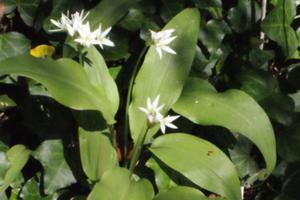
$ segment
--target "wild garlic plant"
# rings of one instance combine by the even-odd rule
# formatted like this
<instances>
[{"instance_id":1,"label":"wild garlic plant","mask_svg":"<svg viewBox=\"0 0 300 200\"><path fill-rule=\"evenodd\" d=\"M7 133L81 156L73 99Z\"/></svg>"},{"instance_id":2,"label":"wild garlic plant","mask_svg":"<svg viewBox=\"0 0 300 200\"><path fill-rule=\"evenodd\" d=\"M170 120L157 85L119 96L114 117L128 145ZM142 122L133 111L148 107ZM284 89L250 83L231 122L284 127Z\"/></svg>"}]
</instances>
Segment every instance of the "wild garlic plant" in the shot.
<instances>
[{"instance_id":1,"label":"wild garlic plant","mask_svg":"<svg viewBox=\"0 0 300 200\"><path fill-rule=\"evenodd\" d=\"M37 199L57 199L62 192L68 199L107 200L182 200L206 199L214 197L232 200L240 200L247 196L248 186L265 179L271 174L276 162L275 137L269 118L256 100L241 90L237 89L220 92L201 74L195 72L196 66L213 62L217 71L227 58L218 56L226 45L217 48L222 39L218 37L219 43L211 42L209 33L216 27L226 24L215 20L200 32L200 29L209 17L200 20L200 8L187 8L170 17L155 15L154 21L147 13L143 23L131 26L139 16L132 21L132 16L146 14L137 7L132 7L132 1L119 1L101 0L100 4L88 11L64 12L59 18L49 17L43 27L53 26L44 32L49 40L43 44L29 48L24 53L0 60L0 73L4 75L15 75L30 78L17 80L17 85L25 82L26 96L31 98L36 93L47 98L45 105L40 101L34 102L43 116L32 121L44 127L43 120L52 122L51 126L46 125L47 139L40 138L31 147L39 146L34 151L23 145L16 145L7 150L0 145L0 199L11 193L26 200L31 195L29 191L35 190ZM226 131L218 128L218 136L231 131L238 143L240 134L248 138L245 146L250 148L251 142L256 145L261 154L259 158L264 158L265 164L257 165L253 173L241 178L232 159L238 149L221 148L202 138L207 126L225 127ZM30 156L39 161L39 171L18 189L13 187ZM32 106L22 106L27 103L22 98L19 112L30 115ZM70 121L66 129L56 130L66 114ZM54 105L68 114L48 112L48 104ZM64 155L70 151L73 157L79 156L80 163L68 161ZM65 137L67 141L55 140L56 136L50 135L52 129ZM89 1L82 1L81 9L90 7ZM11 33L8 38L19 38L19 34ZM209 44L204 54L200 51ZM209 198L203 194L202 189L209 194ZM192 184L182 187L181 182ZM204 17L207 17L210 10L206 10ZM126 42L126 53L122 52ZM57 101L47 101L50 97ZM0 41L5 45L6 38ZM2 162L10 164L3 167ZM21 9L20 4L15 9ZM227 52L229 58L232 52ZM35 87L40 87L38 93ZM78 170L82 170L82 177ZM3 170L5 175L2 179Z\"/></svg>"}]
</instances>

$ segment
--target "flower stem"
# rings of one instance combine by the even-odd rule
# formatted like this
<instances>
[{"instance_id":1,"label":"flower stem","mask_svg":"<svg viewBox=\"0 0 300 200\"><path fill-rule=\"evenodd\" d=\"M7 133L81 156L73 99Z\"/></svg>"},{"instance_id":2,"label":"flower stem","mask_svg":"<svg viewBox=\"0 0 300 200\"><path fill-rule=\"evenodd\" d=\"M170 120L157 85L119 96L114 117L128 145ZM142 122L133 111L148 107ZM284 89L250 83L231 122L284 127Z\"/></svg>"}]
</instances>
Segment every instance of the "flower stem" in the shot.
<instances>
[{"instance_id":1,"label":"flower stem","mask_svg":"<svg viewBox=\"0 0 300 200\"><path fill-rule=\"evenodd\" d=\"M128 143L129 123L129 106L131 98L134 81L137 74L138 68L141 63L142 59L144 56L148 48L148 45L146 45L143 49L134 67L129 84L129 86L127 94L126 105L125 116L124 135L124 151L123 156L125 160L124 161L124 165L127 166L127 155L128 151L127 147Z\"/></svg>"},{"instance_id":2,"label":"flower stem","mask_svg":"<svg viewBox=\"0 0 300 200\"><path fill-rule=\"evenodd\" d=\"M140 134L136 143L134 147L133 154L130 164L129 169L130 173L132 174L136 166L138 160L140 156L146 136L149 129L149 127L148 127L145 132L141 132L141 134Z\"/></svg>"}]
</instances>

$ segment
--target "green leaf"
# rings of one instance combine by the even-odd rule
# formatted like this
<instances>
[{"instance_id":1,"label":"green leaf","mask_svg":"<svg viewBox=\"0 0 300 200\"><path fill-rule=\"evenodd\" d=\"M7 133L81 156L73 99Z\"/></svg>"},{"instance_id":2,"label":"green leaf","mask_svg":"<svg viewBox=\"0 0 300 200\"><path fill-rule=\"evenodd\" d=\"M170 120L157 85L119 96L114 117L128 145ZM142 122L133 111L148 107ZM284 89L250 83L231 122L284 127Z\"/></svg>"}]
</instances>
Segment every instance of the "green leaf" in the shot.
<instances>
[{"instance_id":1,"label":"green leaf","mask_svg":"<svg viewBox=\"0 0 300 200\"><path fill-rule=\"evenodd\" d=\"M10 163L5 153L4 152L0 152L0 187L3 184L4 178L7 172L10 167Z\"/></svg>"},{"instance_id":2,"label":"green leaf","mask_svg":"<svg viewBox=\"0 0 300 200\"><path fill-rule=\"evenodd\" d=\"M255 161L251 156L252 144L248 139L239 135L237 138L237 142L232 150L229 150L230 156L238 171L241 178L243 178L248 175L251 176L258 172L259 170L257 165Z\"/></svg>"},{"instance_id":3,"label":"green leaf","mask_svg":"<svg viewBox=\"0 0 300 200\"><path fill-rule=\"evenodd\" d=\"M136 1L137 0L102 0L96 7L90 10L90 14L88 18L88 21L90 21L91 27L96 28L101 24L103 28L107 28L111 26L117 22L127 13L129 9Z\"/></svg>"},{"instance_id":4,"label":"green leaf","mask_svg":"<svg viewBox=\"0 0 300 200\"><path fill-rule=\"evenodd\" d=\"M278 0L278 3L274 9L269 13L265 19L262 24L262 29L267 35L270 39L276 41L281 48L284 54L287 58L299 58L298 52L297 50L298 46L298 42L295 30L291 26L292 23L296 14L296 6L294 0Z\"/></svg>"},{"instance_id":5,"label":"green leaf","mask_svg":"<svg viewBox=\"0 0 300 200\"><path fill-rule=\"evenodd\" d=\"M166 113L179 97L181 93L184 83L190 71L191 65L195 54L197 37L199 31L200 17L197 9L185 9L176 16L165 26L163 30L174 28L177 38L173 41L171 46L177 53L178 55L164 54L162 59L159 58L154 46L150 48L146 56L143 64L136 78L133 90L133 99L129 109L130 124L131 134L135 142L146 126L146 116L137 108L145 106L147 97L153 99L158 95L160 95L160 103L165 104L163 113ZM156 133L157 129L155 128L147 135L150 137Z\"/></svg>"},{"instance_id":6,"label":"green leaf","mask_svg":"<svg viewBox=\"0 0 300 200\"><path fill-rule=\"evenodd\" d=\"M157 187L160 192L169 190L170 189L178 185L170 178L170 177L160 166L155 159L151 158L147 161L146 166L150 168L154 171L155 175L155 182Z\"/></svg>"},{"instance_id":7,"label":"green leaf","mask_svg":"<svg viewBox=\"0 0 300 200\"><path fill-rule=\"evenodd\" d=\"M153 199L156 200L209 200L209 198L205 197L199 190L189 187L182 186L178 186L178 187L173 188L168 191L161 192ZM219 200L219 198L215 199L214 197L214 200Z\"/></svg>"},{"instance_id":8,"label":"green leaf","mask_svg":"<svg viewBox=\"0 0 300 200\"><path fill-rule=\"evenodd\" d=\"M28 55L23 55L16 57L7 59L0 62L0 73L5 74L12 74L29 77L43 84L48 90L55 100L74 109L81 110L97 110L101 112L108 123L114 123L114 111L110 108L116 109L107 98L103 89L98 88L91 84L87 75L82 67L74 61L69 59L61 59L57 61L48 58L40 59L34 58Z\"/></svg>"},{"instance_id":9,"label":"green leaf","mask_svg":"<svg viewBox=\"0 0 300 200\"><path fill-rule=\"evenodd\" d=\"M12 147L6 152L6 155L8 159L10 164L10 168L7 171L4 178L3 183L0 187L0 193L3 193L11 183L13 183L15 180L20 174L23 167L24 167L28 160L30 155L30 152L25 146L21 145L16 145Z\"/></svg>"},{"instance_id":10,"label":"green leaf","mask_svg":"<svg viewBox=\"0 0 300 200\"><path fill-rule=\"evenodd\" d=\"M92 85L96 87L99 91L104 91L106 98L109 100L110 104L105 106L110 106L109 110L115 115L118 109L119 105L119 98L118 89L114 80L111 76L107 67L105 61L102 56L95 47L90 47L87 52L86 58L89 60L84 64L85 66L85 70L87 74Z\"/></svg>"},{"instance_id":11,"label":"green leaf","mask_svg":"<svg viewBox=\"0 0 300 200\"><path fill-rule=\"evenodd\" d=\"M143 13L140 9L136 9L132 8L134 9L130 9L128 13L125 18L121 21L120 26L125 29L133 32L139 30L142 26L144 22L145 18L145 17Z\"/></svg>"},{"instance_id":12,"label":"green leaf","mask_svg":"<svg viewBox=\"0 0 300 200\"><path fill-rule=\"evenodd\" d=\"M260 105L264 108L265 112L268 114L269 118L277 122L286 126L288 126L293 122L295 107L294 102L292 98L286 95L280 94L276 94L276 93L260 101Z\"/></svg>"},{"instance_id":13,"label":"green leaf","mask_svg":"<svg viewBox=\"0 0 300 200\"><path fill-rule=\"evenodd\" d=\"M113 147L108 137L103 134L103 133L99 131L95 132L90 132L83 129L79 127L79 133L80 151L82 166L85 173L90 180L95 181L99 181L102 176L104 172L117 166L118 166L118 161L116 151Z\"/></svg>"},{"instance_id":14,"label":"green leaf","mask_svg":"<svg viewBox=\"0 0 300 200\"><path fill-rule=\"evenodd\" d=\"M251 140L258 147L265 159L269 175L274 168L276 161L276 147L274 134L272 126L268 117L260 106L256 102L255 100L245 93L239 90L229 90L220 94L206 81L200 79L192 78L187 81L181 97L173 107L174 111L195 123L202 125L214 125L226 127L232 131L242 134Z\"/></svg>"},{"instance_id":15,"label":"green leaf","mask_svg":"<svg viewBox=\"0 0 300 200\"><path fill-rule=\"evenodd\" d=\"M33 25L35 18L36 13L40 2L40 0L16 0L17 8L23 21L24 21L26 25L31 26Z\"/></svg>"},{"instance_id":16,"label":"green leaf","mask_svg":"<svg viewBox=\"0 0 300 200\"><path fill-rule=\"evenodd\" d=\"M22 189L22 191L20 195L24 200L41 200L40 190L39 189L39 185L37 181L36 182L35 177L29 179L25 184Z\"/></svg>"},{"instance_id":17,"label":"green leaf","mask_svg":"<svg viewBox=\"0 0 300 200\"><path fill-rule=\"evenodd\" d=\"M180 173L197 185L205 189L223 196L228 199L233 200L240 200L241 195L240 192L240 184L236 169L227 156L218 148L214 145L202 139L186 134L176 133L161 136L154 140L150 149L151 152L163 162L167 165Z\"/></svg>"},{"instance_id":18,"label":"green leaf","mask_svg":"<svg viewBox=\"0 0 300 200\"><path fill-rule=\"evenodd\" d=\"M224 40L225 35L230 33L231 31L225 21L221 21L212 19L205 24L202 29L200 29L199 35L199 39L206 47L208 51L212 54L220 48L223 38Z\"/></svg>"},{"instance_id":19,"label":"green leaf","mask_svg":"<svg viewBox=\"0 0 300 200\"><path fill-rule=\"evenodd\" d=\"M259 101L269 96L274 92L275 92L276 87L276 83L273 77L270 73L264 71L256 70L247 70L238 75L238 79L241 83L241 90L242 90L247 93L251 96L257 101Z\"/></svg>"},{"instance_id":20,"label":"green leaf","mask_svg":"<svg viewBox=\"0 0 300 200\"><path fill-rule=\"evenodd\" d=\"M0 61L10 57L12 57L23 54L29 50L30 48L30 40L27 39L23 34L16 32L8 32L10 33L1 34L0 37Z\"/></svg>"},{"instance_id":21,"label":"green leaf","mask_svg":"<svg viewBox=\"0 0 300 200\"><path fill-rule=\"evenodd\" d=\"M15 102L12 100L6 95L0 95L0 110L5 110L12 107L16 106Z\"/></svg>"},{"instance_id":22,"label":"green leaf","mask_svg":"<svg viewBox=\"0 0 300 200\"><path fill-rule=\"evenodd\" d=\"M109 70L111 77L115 80L116 80L122 69L122 66L121 65L119 66L109 68Z\"/></svg>"},{"instance_id":23,"label":"green leaf","mask_svg":"<svg viewBox=\"0 0 300 200\"><path fill-rule=\"evenodd\" d=\"M222 1L220 0L211 0L207 1L199 0L192 0L195 2L196 6L200 8L200 9L204 9L210 12L210 13L214 19L222 19L223 17L222 11L223 13L222 5Z\"/></svg>"},{"instance_id":24,"label":"green leaf","mask_svg":"<svg viewBox=\"0 0 300 200\"><path fill-rule=\"evenodd\" d=\"M162 0L163 4L161 8L160 15L164 22L167 22L185 8L184 1L180 0L175 1L171 0Z\"/></svg>"},{"instance_id":25,"label":"green leaf","mask_svg":"<svg viewBox=\"0 0 300 200\"><path fill-rule=\"evenodd\" d=\"M299 147L300 137L300 120L298 120L292 125L287 128L278 135L278 152L281 158L286 161L291 162L293 162L300 161L300 151Z\"/></svg>"},{"instance_id":26,"label":"green leaf","mask_svg":"<svg viewBox=\"0 0 300 200\"><path fill-rule=\"evenodd\" d=\"M100 196L102 199L109 200L152 200L154 193L151 183L145 179L141 179L137 181L132 178L129 171L126 169L117 167L104 173L101 179L101 181L96 184L86 200L98 200Z\"/></svg>"},{"instance_id":27,"label":"green leaf","mask_svg":"<svg viewBox=\"0 0 300 200\"><path fill-rule=\"evenodd\" d=\"M40 161L44 169L44 174L43 178L44 186L44 192L47 194L52 194L59 189L66 187L76 182L74 175L65 159L63 145L61 140L47 140L41 144L35 151L33 155L36 159Z\"/></svg>"},{"instance_id":28,"label":"green leaf","mask_svg":"<svg viewBox=\"0 0 300 200\"><path fill-rule=\"evenodd\" d=\"M252 28L252 24L260 19L260 13L261 13L259 5L256 2L248 0L239 0L237 6L229 10L228 15L228 19L233 29L237 32L242 32L248 30ZM253 6L251 5L254 4Z\"/></svg>"}]
</instances>

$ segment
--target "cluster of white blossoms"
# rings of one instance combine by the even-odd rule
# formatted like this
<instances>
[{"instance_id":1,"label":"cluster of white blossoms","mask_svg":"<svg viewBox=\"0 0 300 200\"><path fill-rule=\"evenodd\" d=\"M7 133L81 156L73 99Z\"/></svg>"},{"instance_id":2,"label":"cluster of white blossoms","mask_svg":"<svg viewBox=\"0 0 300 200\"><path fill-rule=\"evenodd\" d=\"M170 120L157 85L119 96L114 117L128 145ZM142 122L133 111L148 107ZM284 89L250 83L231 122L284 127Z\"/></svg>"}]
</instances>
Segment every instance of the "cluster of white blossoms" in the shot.
<instances>
[{"instance_id":1,"label":"cluster of white blossoms","mask_svg":"<svg viewBox=\"0 0 300 200\"><path fill-rule=\"evenodd\" d=\"M176 127L172 122L181 116L169 116L164 117L160 112L164 106L165 105L159 105L159 100L160 96L158 95L152 103L151 100L148 96L147 101L147 108L139 107L139 109L147 115L148 124L151 126L151 125L160 124L161 131L164 133L165 133L166 127L172 128L173 129L177 129L177 125Z\"/></svg>"},{"instance_id":2,"label":"cluster of white blossoms","mask_svg":"<svg viewBox=\"0 0 300 200\"><path fill-rule=\"evenodd\" d=\"M151 35L151 39L153 43L160 58L161 60L162 58L163 54L163 50L164 51L171 54L176 54L176 53L173 49L169 47L170 43L176 38L176 36L172 36L173 32L175 32L175 29L169 29L167 30L162 31L158 32L155 32L151 30L150 31Z\"/></svg>"},{"instance_id":3,"label":"cluster of white blossoms","mask_svg":"<svg viewBox=\"0 0 300 200\"><path fill-rule=\"evenodd\" d=\"M67 32L71 37L75 37L75 41L81 44L82 46L89 47L92 45L98 45L103 49L104 45L113 47L115 45L114 44L107 36L112 28L110 27L103 31L102 30L101 23L98 28L92 32L90 26L89 22L84 23L89 14L89 13L84 14L84 12L82 9L81 13L77 12L74 13L70 15L68 11L66 15L62 13L60 20L55 20L51 19L51 23L55 25L58 28L50 30L50 32Z\"/></svg>"}]
</instances>

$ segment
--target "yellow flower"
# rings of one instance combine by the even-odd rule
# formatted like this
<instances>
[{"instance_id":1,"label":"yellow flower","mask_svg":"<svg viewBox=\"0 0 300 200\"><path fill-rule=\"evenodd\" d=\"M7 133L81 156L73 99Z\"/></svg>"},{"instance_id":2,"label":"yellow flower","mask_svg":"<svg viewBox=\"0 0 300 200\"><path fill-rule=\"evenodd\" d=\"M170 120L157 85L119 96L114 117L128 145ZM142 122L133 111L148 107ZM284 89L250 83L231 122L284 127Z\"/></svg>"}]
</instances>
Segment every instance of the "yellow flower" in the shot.
<instances>
[{"instance_id":1,"label":"yellow flower","mask_svg":"<svg viewBox=\"0 0 300 200\"><path fill-rule=\"evenodd\" d=\"M30 50L30 54L33 56L38 58L43 57L52 57L55 52L55 48L53 46L45 45L40 45Z\"/></svg>"}]
</instances>

